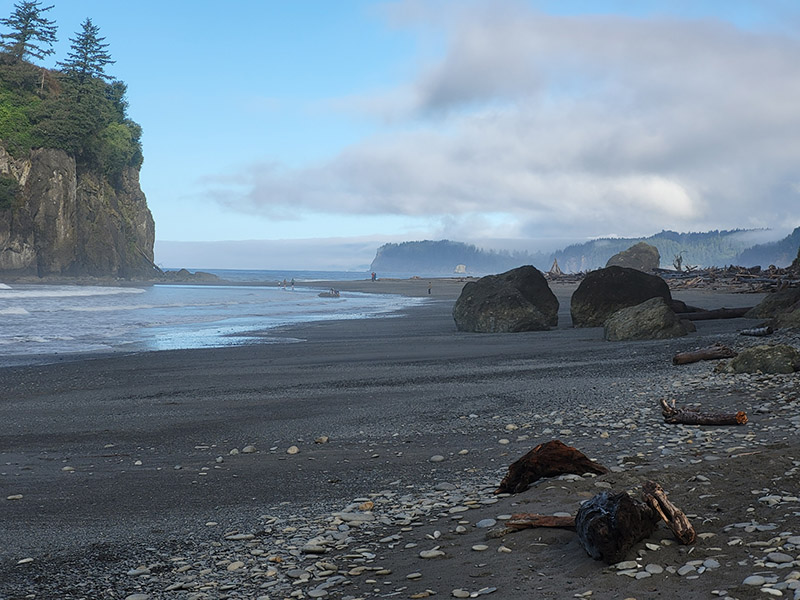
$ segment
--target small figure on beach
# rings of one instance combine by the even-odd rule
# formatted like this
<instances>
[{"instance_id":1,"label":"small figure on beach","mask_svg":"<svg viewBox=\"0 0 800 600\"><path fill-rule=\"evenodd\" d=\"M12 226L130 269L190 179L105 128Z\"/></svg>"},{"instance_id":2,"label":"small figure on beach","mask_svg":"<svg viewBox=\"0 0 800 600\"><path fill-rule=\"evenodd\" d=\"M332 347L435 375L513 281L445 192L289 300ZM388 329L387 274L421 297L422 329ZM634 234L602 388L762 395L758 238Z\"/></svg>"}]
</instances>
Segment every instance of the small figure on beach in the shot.
<instances>
[{"instance_id":1,"label":"small figure on beach","mask_svg":"<svg viewBox=\"0 0 800 600\"><path fill-rule=\"evenodd\" d=\"M295 286L295 280L293 277L291 280L290 286L291 284L291 289L294 290Z\"/></svg>"},{"instance_id":2,"label":"small figure on beach","mask_svg":"<svg viewBox=\"0 0 800 600\"><path fill-rule=\"evenodd\" d=\"M376 280L376 272L372 272L371 275L371 279L374 283Z\"/></svg>"},{"instance_id":3,"label":"small figure on beach","mask_svg":"<svg viewBox=\"0 0 800 600\"><path fill-rule=\"evenodd\" d=\"M429 295L431 294L432 286L432 282L429 282L428 286L428 290L427 290Z\"/></svg>"},{"instance_id":4,"label":"small figure on beach","mask_svg":"<svg viewBox=\"0 0 800 600\"><path fill-rule=\"evenodd\" d=\"M281 284L281 287L284 289L286 289L287 285L287 280L284 278Z\"/></svg>"}]
</instances>

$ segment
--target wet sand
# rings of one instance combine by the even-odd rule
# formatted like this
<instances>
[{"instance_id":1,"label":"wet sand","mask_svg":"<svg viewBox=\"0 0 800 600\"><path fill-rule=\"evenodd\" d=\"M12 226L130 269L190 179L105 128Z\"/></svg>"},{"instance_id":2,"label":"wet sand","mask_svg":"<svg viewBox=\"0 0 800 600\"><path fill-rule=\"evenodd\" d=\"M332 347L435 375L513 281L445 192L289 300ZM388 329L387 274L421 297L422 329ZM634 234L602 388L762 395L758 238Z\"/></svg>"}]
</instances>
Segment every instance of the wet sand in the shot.
<instances>
[{"instance_id":1,"label":"wet sand","mask_svg":"<svg viewBox=\"0 0 800 600\"><path fill-rule=\"evenodd\" d=\"M393 317L305 324L268 332L291 342L205 350L152 352L0 370L0 598L36 597L99 598L101 589L114 589L115 599L142 592L153 598L188 598L189 592L166 592L161 580L125 574L159 554L163 556L200 555L231 531L264 531L262 515L320 517L387 489L424 495L443 483L462 487L465 495L498 480L509 463L538 443L556 438L577 446L591 457L623 469L609 478L614 487L635 487L644 473L661 471L659 444L670 437L654 410L657 395L677 380L677 397L722 408L731 397L697 391L711 365L692 366L677 375L669 360L674 352L699 347L720 339L738 343L737 329L756 323L743 319L698 323L698 333L675 341L606 343L599 328L571 329L568 298L574 286L553 286L561 302L559 327L549 332L487 335L456 332L450 312L463 282L455 279L325 283L342 290L426 296L431 281L431 301ZM519 533L503 543L511 552L470 553L486 533L473 528L477 518L523 509L537 512L574 511L576 499L597 488L587 479L566 492L546 493L544 487L475 511L466 537L451 533L456 522L447 516L421 521L412 535L420 546L409 553L365 537L363 544L383 548L377 558L392 584L363 584L364 577L326 592L332 598L380 597L400 588L399 598L431 589L448 598L452 589L497 587L496 598L567 597L593 589L595 598L650 597L686 586L704 597L726 582L721 571L692 581L674 576L646 583L612 573L583 554L570 532ZM202 598L290 597L239 579L222 565L220 576L235 582L228 592L216 587ZM755 304L761 297L689 291L674 297L704 308ZM676 463L666 479L679 499L692 500L692 462ZM782 443L774 468L789 470L792 456L800 459L796 439L764 431L764 443ZM440 545L446 550L444 559L419 560L417 551ZM707 501L686 508L701 519L717 518ZM624 418L651 414L653 433L644 422L631 429ZM665 549L661 563L676 562L687 549ZM746 473L758 473L763 457L743 458L754 462ZM769 475L740 491L770 486ZM756 397L741 393L734 397L752 407ZM730 586L742 582L738 572L730 572ZM433 531L444 531L441 544L434 543ZM629 465L618 457L643 455ZM414 570L423 573L419 580L405 578ZM733 470L720 461L712 469Z\"/></svg>"}]
</instances>

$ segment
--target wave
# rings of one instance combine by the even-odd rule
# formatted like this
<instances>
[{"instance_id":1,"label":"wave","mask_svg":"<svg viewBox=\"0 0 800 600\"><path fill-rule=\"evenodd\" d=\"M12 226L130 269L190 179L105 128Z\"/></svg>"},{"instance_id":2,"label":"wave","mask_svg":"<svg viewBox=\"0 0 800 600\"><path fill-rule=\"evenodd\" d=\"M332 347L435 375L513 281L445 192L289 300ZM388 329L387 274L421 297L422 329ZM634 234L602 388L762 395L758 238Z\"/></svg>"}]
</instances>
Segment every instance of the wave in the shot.
<instances>
[{"instance_id":1,"label":"wave","mask_svg":"<svg viewBox=\"0 0 800 600\"><path fill-rule=\"evenodd\" d=\"M6 284L0 283L0 289L12 289L11 287Z\"/></svg>"},{"instance_id":2,"label":"wave","mask_svg":"<svg viewBox=\"0 0 800 600\"><path fill-rule=\"evenodd\" d=\"M34 298L56 298L79 297L108 296L126 294L140 294L145 292L146 290L138 288L116 288L94 287L75 287L32 289L26 289L22 290L5 287L0 287L0 300L5 299Z\"/></svg>"},{"instance_id":3,"label":"wave","mask_svg":"<svg viewBox=\"0 0 800 600\"><path fill-rule=\"evenodd\" d=\"M10 307L8 308L0 309L0 315L31 315L25 308L19 307Z\"/></svg>"}]
</instances>

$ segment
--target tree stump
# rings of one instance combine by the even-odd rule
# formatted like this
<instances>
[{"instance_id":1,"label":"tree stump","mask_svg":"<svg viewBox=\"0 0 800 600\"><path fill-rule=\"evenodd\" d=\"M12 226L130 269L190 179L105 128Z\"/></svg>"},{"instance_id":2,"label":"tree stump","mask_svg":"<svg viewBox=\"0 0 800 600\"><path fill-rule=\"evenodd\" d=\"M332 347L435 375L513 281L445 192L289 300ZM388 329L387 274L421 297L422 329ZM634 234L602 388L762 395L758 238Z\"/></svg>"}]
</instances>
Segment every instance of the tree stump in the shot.
<instances>
[{"instance_id":1,"label":"tree stump","mask_svg":"<svg viewBox=\"0 0 800 600\"><path fill-rule=\"evenodd\" d=\"M617 563L624 559L629 551L635 544L651 535L656 528L660 516L647 505L623 492L615 494L603 491L581 505L575 519L575 524L580 543L589 555L596 560L602 560L609 564Z\"/></svg>"}]
</instances>

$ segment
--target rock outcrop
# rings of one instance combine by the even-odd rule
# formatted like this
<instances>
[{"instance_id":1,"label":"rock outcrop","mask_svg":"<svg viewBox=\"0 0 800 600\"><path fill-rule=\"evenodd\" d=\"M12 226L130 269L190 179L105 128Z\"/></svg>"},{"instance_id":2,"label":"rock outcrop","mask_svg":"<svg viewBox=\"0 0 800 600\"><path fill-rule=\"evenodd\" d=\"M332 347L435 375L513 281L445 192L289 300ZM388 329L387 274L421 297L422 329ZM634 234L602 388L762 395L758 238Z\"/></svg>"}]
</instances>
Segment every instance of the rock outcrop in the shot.
<instances>
[{"instance_id":1,"label":"rock outcrop","mask_svg":"<svg viewBox=\"0 0 800 600\"><path fill-rule=\"evenodd\" d=\"M613 266L591 272L586 276L573 294L571 301L571 313L574 327L586 327L603 326L608 318L618 310L639 304L654 297L662 298L670 305L672 301L671 294L665 281L659 277L630 268Z\"/></svg>"},{"instance_id":2,"label":"rock outcrop","mask_svg":"<svg viewBox=\"0 0 800 600\"><path fill-rule=\"evenodd\" d=\"M727 364L726 371L734 373L773 373L786 374L800 371L800 351L793 347L785 344L759 345L742 351Z\"/></svg>"},{"instance_id":3,"label":"rock outcrop","mask_svg":"<svg viewBox=\"0 0 800 600\"><path fill-rule=\"evenodd\" d=\"M131 278L149 277L158 272L153 262L154 222L139 184L139 168L128 167L112 183L101 173L79 168L72 157L62 150L50 149L34 149L26 158L12 158L0 144L0 176L13 179L19 187L14 200L0 208L0 274L8 276L85 276Z\"/></svg>"},{"instance_id":4,"label":"rock outcrop","mask_svg":"<svg viewBox=\"0 0 800 600\"><path fill-rule=\"evenodd\" d=\"M750 318L770 319L769 324L776 328L795 328L800 327L800 288L790 288L767 295L758 305L746 313L745 317Z\"/></svg>"},{"instance_id":5,"label":"rock outcrop","mask_svg":"<svg viewBox=\"0 0 800 600\"><path fill-rule=\"evenodd\" d=\"M605 323L605 339L611 341L666 339L684 336L697 329L691 321L681 320L662 297L655 297L635 306L621 309L613 314Z\"/></svg>"},{"instance_id":6,"label":"rock outcrop","mask_svg":"<svg viewBox=\"0 0 800 600\"><path fill-rule=\"evenodd\" d=\"M632 268L644 272L652 272L660 266L660 254L657 248L645 242L640 242L627 249L612 256L607 262L606 267L615 266Z\"/></svg>"},{"instance_id":7,"label":"rock outcrop","mask_svg":"<svg viewBox=\"0 0 800 600\"><path fill-rule=\"evenodd\" d=\"M501 274L487 276L465 285L453 308L453 315L458 330L484 333L515 332L545 330L557 325L558 301L548 285L542 273L532 266L523 266Z\"/></svg>"}]
</instances>

